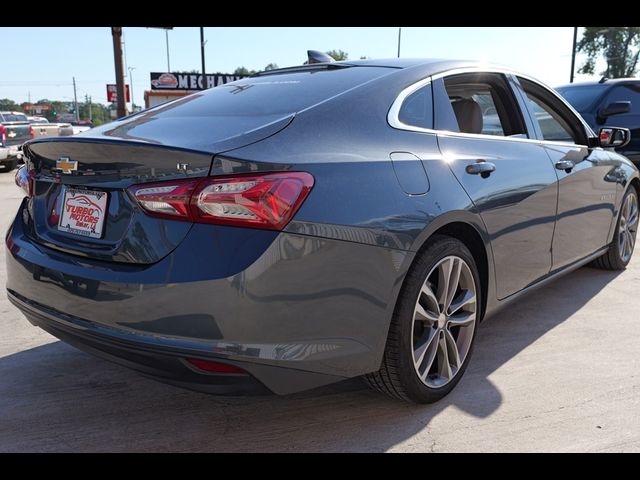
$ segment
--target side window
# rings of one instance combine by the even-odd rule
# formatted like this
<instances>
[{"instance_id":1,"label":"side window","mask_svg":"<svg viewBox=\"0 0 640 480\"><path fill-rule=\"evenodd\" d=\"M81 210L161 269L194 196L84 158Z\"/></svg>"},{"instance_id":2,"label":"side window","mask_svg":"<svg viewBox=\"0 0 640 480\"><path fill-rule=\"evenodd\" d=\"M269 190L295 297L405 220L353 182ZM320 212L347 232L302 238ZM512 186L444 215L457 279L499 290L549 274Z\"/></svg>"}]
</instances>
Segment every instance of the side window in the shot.
<instances>
[{"instance_id":1,"label":"side window","mask_svg":"<svg viewBox=\"0 0 640 480\"><path fill-rule=\"evenodd\" d=\"M582 125L572 112L550 92L543 87L531 81L518 77L520 83L524 92L530 112L533 121L538 123L542 136L545 141L556 141L570 143L582 144L587 145L587 140Z\"/></svg>"},{"instance_id":2,"label":"side window","mask_svg":"<svg viewBox=\"0 0 640 480\"><path fill-rule=\"evenodd\" d=\"M527 138L526 130L521 113L512 91L503 75L495 73L471 73L455 75L445 78L444 83L447 95L457 122L458 130L463 133L503 136L515 136Z\"/></svg>"},{"instance_id":3,"label":"side window","mask_svg":"<svg viewBox=\"0 0 640 480\"><path fill-rule=\"evenodd\" d=\"M431 83L429 83L407 97L404 101L399 111L398 118L401 122L407 125L423 128L433 128L433 103L431 89Z\"/></svg>"},{"instance_id":4,"label":"side window","mask_svg":"<svg viewBox=\"0 0 640 480\"><path fill-rule=\"evenodd\" d=\"M618 101L631 101L631 111L627 114L636 115L640 115L640 84L636 84L632 85L622 85L612 88L606 99L601 106L605 107L610 103Z\"/></svg>"}]
</instances>

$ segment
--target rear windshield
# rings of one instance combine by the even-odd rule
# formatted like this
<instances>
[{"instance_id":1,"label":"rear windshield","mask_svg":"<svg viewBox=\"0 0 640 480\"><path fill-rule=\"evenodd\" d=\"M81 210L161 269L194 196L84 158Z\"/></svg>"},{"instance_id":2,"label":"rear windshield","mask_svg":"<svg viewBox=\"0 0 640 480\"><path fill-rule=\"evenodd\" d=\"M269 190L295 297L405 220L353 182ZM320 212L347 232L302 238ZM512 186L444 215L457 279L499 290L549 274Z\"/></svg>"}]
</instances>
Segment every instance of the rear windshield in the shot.
<instances>
[{"instance_id":1,"label":"rear windshield","mask_svg":"<svg viewBox=\"0 0 640 480\"><path fill-rule=\"evenodd\" d=\"M578 111L586 111L591 105L605 90L609 86L602 84L598 84L596 85L566 87L558 88L557 91Z\"/></svg>"},{"instance_id":2,"label":"rear windshield","mask_svg":"<svg viewBox=\"0 0 640 480\"><path fill-rule=\"evenodd\" d=\"M344 68L278 73L244 79L231 83L222 85L157 107L147 112L155 112L157 116L193 117L204 116L268 116L298 112L373 79L392 72L391 68L377 67L348 67Z\"/></svg>"},{"instance_id":3,"label":"rear windshield","mask_svg":"<svg viewBox=\"0 0 640 480\"><path fill-rule=\"evenodd\" d=\"M1 113L2 120L6 122L26 122L27 120L27 116L23 114L3 113L2 115Z\"/></svg>"}]
</instances>

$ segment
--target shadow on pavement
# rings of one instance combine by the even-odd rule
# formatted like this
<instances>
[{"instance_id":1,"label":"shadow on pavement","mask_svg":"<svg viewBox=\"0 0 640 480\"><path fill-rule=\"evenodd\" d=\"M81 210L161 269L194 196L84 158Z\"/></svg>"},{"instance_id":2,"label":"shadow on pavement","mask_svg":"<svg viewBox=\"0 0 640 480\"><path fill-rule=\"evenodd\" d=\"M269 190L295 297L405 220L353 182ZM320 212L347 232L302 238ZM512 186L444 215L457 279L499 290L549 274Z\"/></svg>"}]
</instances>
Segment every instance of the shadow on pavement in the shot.
<instances>
[{"instance_id":1,"label":"shadow on pavement","mask_svg":"<svg viewBox=\"0 0 640 480\"><path fill-rule=\"evenodd\" d=\"M500 406L504 396L487 378L497 369L577 311L611 281L618 273L583 268L550 284L515 303L480 327L473 357L465 376L451 394L439 403L427 406L404 404L369 390L357 379L286 397L217 397L188 391L149 380L123 368L80 352L60 342L55 342L11 355L0 359L0 451L384 451L424 430L441 411L454 406L476 417L485 418ZM419 445L419 450L429 450L430 444Z\"/></svg>"}]
</instances>

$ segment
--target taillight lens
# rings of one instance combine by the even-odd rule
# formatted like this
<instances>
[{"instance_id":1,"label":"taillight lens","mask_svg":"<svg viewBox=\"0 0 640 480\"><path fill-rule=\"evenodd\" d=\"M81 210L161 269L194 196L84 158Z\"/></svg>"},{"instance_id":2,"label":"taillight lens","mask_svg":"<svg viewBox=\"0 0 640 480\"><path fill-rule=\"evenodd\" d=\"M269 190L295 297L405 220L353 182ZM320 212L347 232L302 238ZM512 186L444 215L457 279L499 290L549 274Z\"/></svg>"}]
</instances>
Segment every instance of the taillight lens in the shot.
<instances>
[{"instance_id":1,"label":"taillight lens","mask_svg":"<svg viewBox=\"0 0 640 480\"><path fill-rule=\"evenodd\" d=\"M0 125L0 134L1 140L3 144L6 143L7 139L6 130L4 126L2 125Z\"/></svg>"},{"instance_id":2,"label":"taillight lens","mask_svg":"<svg viewBox=\"0 0 640 480\"><path fill-rule=\"evenodd\" d=\"M35 175L36 171L33 169L29 170L26 164L21 166L20 166L18 170L16 171L15 180L16 185L22 189L26 193L28 197L32 197L34 192L35 182Z\"/></svg>"},{"instance_id":3,"label":"taillight lens","mask_svg":"<svg viewBox=\"0 0 640 480\"><path fill-rule=\"evenodd\" d=\"M246 372L242 369L233 365L217 362L199 359L191 358L187 358L186 361L200 370L211 373L224 374L246 374Z\"/></svg>"},{"instance_id":4,"label":"taillight lens","mask_svg":"<svg viewBox=\"0 0 640 480\"><path fill-rule=\"evenodd\" d=\"M133 186L129 189L140 205L149 215L165 218L201 223L209 223L277 230L283 229L299 208L312 188L315 179L307 172L278 172L274 173L243 175L228 177L208 177L204 179L193 179L152 183Z\"/></svg>"},{"instance_id":5,"label":"taillight lens","mask_svg":"<svg viewBox=\"0 0 640 480\"><path fill-rule=\"evenodd\" d=\"M30 131L30 138L33 139L35 138L34 130L32 126L29 127Z\"/></svg>"}]
</instances>

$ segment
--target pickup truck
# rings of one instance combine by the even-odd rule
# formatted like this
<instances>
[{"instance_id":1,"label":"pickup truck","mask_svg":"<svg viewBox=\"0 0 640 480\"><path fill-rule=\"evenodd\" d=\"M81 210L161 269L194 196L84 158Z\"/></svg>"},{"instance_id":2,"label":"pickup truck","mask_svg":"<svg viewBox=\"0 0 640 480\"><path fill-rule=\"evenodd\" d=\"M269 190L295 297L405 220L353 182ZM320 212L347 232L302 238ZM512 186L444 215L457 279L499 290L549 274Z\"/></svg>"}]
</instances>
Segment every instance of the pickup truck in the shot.
<instances>
[{"instance_id":1,"label":"pickup truck","mask_svg":"<svg viewBox=\"0 0 640 480\"><path fill-rule=\"evenodd\" d=\"M31 123L34 135L34 138L62 136L69 136L74 134L74 133L71 123L50 123L46 118L37 116L31 116L27 118Z\"/></svg>"},{"instance_id":2,"label":"pickup truck","mask_svg":"<svg viewBox=\"0 0 640 480\"><path fill-rule=\"evenodd\" d=\"M24 113L4 111L0 113L0 166L4 167L5 171L10 171L14 169L22 158L21 146L27 141L33 138L33 130L29 121Z\"/></svg>"}]
</instances>

